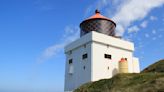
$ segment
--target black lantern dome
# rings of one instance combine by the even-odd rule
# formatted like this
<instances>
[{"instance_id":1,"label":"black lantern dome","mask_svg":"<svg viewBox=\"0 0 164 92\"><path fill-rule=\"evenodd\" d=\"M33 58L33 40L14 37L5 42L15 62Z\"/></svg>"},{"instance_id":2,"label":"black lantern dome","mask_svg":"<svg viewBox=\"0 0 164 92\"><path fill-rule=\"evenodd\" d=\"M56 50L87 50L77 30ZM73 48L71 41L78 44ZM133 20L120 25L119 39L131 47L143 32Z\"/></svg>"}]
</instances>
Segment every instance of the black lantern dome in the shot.
<instances>
[{"instance_id":1,"label":"black lantern dome","mask_svg":"<svg viewBox=\"0 0 164 92\"><path fill-rule=\"evenodd\" d=\"M110 19L106 17L105 17L102 15L100 13L97 9L95 12L95 15L94 15L89 18L85 20L81 23L80 22L80 27L81 31L80 36L82 36L90 32L90 31L94 31L105 34L111 36L115 36L115 29L116 25L115 22L114 22Z\"/></svg>"}]
</instances>

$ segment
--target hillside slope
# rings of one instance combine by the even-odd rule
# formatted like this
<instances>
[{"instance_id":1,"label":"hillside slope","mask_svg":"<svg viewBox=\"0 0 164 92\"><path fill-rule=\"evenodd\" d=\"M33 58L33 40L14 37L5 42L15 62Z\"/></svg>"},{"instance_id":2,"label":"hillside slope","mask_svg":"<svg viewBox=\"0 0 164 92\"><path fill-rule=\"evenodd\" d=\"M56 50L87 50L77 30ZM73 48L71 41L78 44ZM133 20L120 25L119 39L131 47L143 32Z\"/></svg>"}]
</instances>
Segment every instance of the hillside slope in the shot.
<instances>
[{"instance_id":1,"label":"hillside slope","mask_svg":"<svg viewBox=\"0 0 164 92\"><path fill-rule=\"evenodd\" d=\"M142 73L153 72L164 73L164 60L161 60L151 65L143 70Z\"/></svg>"},{"instance_id":2,"label":"hillside slope","mask_svg":"<svg viewBox=\"0 0 164 92\"><path fill-rule=\"evenodd\" d=\"M83 85L79 88L74 91L75 92L164 92L164 73L162 71L164 70L163 65L164 67L164 63L163 60L160 61L152 65L145 69L142 73L138 74L119 74L110 79L103 79L95 82L91 82ZM154 72L155 70L155 74Z\"/></svg>"}]
</instances>

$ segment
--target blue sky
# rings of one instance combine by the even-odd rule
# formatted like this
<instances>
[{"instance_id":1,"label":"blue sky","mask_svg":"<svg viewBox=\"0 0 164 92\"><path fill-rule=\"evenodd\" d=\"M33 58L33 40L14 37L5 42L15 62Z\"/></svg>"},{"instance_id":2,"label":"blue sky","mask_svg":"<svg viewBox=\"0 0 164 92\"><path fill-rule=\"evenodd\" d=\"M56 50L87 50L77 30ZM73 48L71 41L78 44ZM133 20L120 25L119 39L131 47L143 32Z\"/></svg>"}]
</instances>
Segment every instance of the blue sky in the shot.
<instances>
[{"instance_id":1,"label":"blue sky","mask_svg":"<svg viewBox=\"0 0 164 92\"><path fill-rule=\"evenodd\" d=\"M114 20L117 24L117 35L121 35L125 39L131 41L135 43L135 51L134 55L140 59L141 69L143 69L154 62L164 58L163 56L164 54L164 13L163 14L164 6L164 0L150 0L149 2L146 0L80 0L74 0L72 1L66 0L5 0L0 0L0 92L63 92L64 82L65 58L63 50L63 47L70 42L78 38L79 38L79 25L81 21L93 14L96 8L100 9L103 15L109 17Z\"/></svg>"}]
</instances>

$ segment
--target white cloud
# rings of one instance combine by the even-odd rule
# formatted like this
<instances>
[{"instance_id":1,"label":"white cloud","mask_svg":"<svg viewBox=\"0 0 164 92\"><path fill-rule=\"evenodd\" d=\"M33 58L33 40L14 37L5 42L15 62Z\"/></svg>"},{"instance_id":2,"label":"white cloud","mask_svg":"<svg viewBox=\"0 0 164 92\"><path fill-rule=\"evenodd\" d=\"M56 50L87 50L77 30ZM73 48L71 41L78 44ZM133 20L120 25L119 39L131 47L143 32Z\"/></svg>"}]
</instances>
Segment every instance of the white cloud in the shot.
<instances>
[{"instance_id":1,"label":"white cloud","mask_svg":"<svg viewBox=\"0 0 164 92\"><path fill-rule=\"evenodd\" d=\"M153 20L151 21L156 20L157 20L157 17L153 16L150 16L150 20Z\"/></svg>"},{"instance_id":2,"label":"white cloud","mask_svg":"<svg viewBox=\"0 0 164 92\"><path fill-rule=\"evenodd\" d=\"M127 27L131 25L131 23L135 22L134 21L143 19L151 10L157 7L159 7L164 4L164 0L125 0L126 3L123 3L121 7L117 12L112 19L116 22L119 27L120 28L125 29L120 31L122 32L119 32L119 31L116 27L117 33L118 31L117 35L123 35L123 34Z\"/></svg>"},{"instance_id":3,"label":"white cloud","mask_svg":"<svg viewBox=\"0 0 164 92\"><path fill-rule=\"evenodd\" d=\"M50 46L44 50L42 54L38 59L38 63L41 63L52 57L56 56L55 55L63 50L65 46L66 45L71 42L75 40L79 37L79 32L80 32L78 27L72 26L67 26L65 29L65 33L63 34L62 39L56 39L59 40L60 43L55 44L51 46Z\"/></svg>"},{"instance_id":4,"label":"white cloud","mask_svg":"<svg viewBox=\"0 0 164 92\"><path fill-rule=\"evenodd\" d=\"M157 7L159 7L164 4L164 0L101 0L97 2L96 7L97 8L101 10L102 9L108 9L109 12L110 10L109 5L111 2L116 3L121 2L121 4L117 5L116 6L117 9L114 10L117 10L113 12L114 15L112 19L117 23L116 31L116 35L122 36L127 28L128 28L128 34L129 33L135 32L139 31L139 27L130 25L137 20L141 20L148 15L149 12L153 9ZM79 31L78 27L74 27L67 26L65 30L65 34L63 35L63 39L59 40L60 43L55 44L45 49L43 53L39 59L39 62L42 62L54 56L59 52L63 50L65 45L71 42L79 37ZM95 8L91 6L87 9L86 13L87 13L91 11L91 8ZM142 27L146 27L147 26L146 22L145 24L143 23ZM128 27L130 26L133 26L129 28ZM154 19L153 17L150 19ZM155 39L157 38L152 38Z\"/></svg>"},{"instance_id":5,"label":"white cloud","mask_svg":"<svg viewBox=\"0 0 164 92\"><path fill-rule=\"evenodd\" d=\"M148 23L148 21L143 21L140 26L143 28L146 28Z\"/></svg>"},{"instance_id":6,"label":"white cloud","mask_svg":"<svg viewBox=\"0 0 164 92\"><path fill-rule=\"evenodd\" d=\"M124 33L124 29L121 25L117 25L117 27L115 28L117 28L116 32L117 34L115 35L120 36L119 34L123 34Z\"/></svg>"},{"instance_id":7,"label":"white cloud","mask_svg":"<svg viewBox=\"0 0 164 92\"><path fill-rule=\"evenodd\" d=\"M98 0L96 3L95 5L95 3L88 7L90 8L86 10L89 11L90 11L96 8L100 9L101 10L105 10L108 15L109 16L113 15L112 20L114 20L115 21L117 25L116 30L116 35L122 36L122 34L123 36L125 29L126 31L129 26L133 26L131 24L136 21L141 20L146 17L151 10L158 7L162 6L164 4L164 0ZM148 22L145 21L141 26L143 28L145 28L146 27ZM157 19L155 16L150 16L150 20L153 20ZM114 7L116 8L111 8Z\"/></svg>"},{"instance_id":8,"label":"white cloud","mask_svg":"<svg viewBox=\"0 0 164 92\"><path fill-rule=\"evenodd\" d=\"M133 27L128 28L128 33L137 32L139 31L139 26L138 28L135 24L135 26L131 26Z\"/></svg>"}]
</instances>

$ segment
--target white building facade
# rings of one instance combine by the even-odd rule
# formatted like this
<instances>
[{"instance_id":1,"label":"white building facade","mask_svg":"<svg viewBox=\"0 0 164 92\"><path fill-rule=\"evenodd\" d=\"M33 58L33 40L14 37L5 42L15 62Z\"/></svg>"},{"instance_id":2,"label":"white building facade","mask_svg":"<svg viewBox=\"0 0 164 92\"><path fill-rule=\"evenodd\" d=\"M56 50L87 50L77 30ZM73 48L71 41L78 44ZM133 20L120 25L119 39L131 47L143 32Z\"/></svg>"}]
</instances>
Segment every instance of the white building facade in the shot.
<instances>
[{"instance_id":1,"label":"white building facade","mask_svg":"<svg viewBox=\"0 0 164 92\"><path fill-rule=\"evenodd\" d=\"M64 87L65 92L70 92L77 88L83 84L88 82L100 80L101 79L110 78L116 74L119 73L118 67L119 60L122 58L126 58L128 62L128 72L131 73L139 73L140 71L139 62L138 58L134 57L133 56L134 48L134 44L131 42L123 40L124 39L117 38L103 34L99 32L93 31L91 31L84 35L80 38L73 42L69 44L65 47L66 60L65 77L65 89Z\"/></svg>"}]
</instances>

